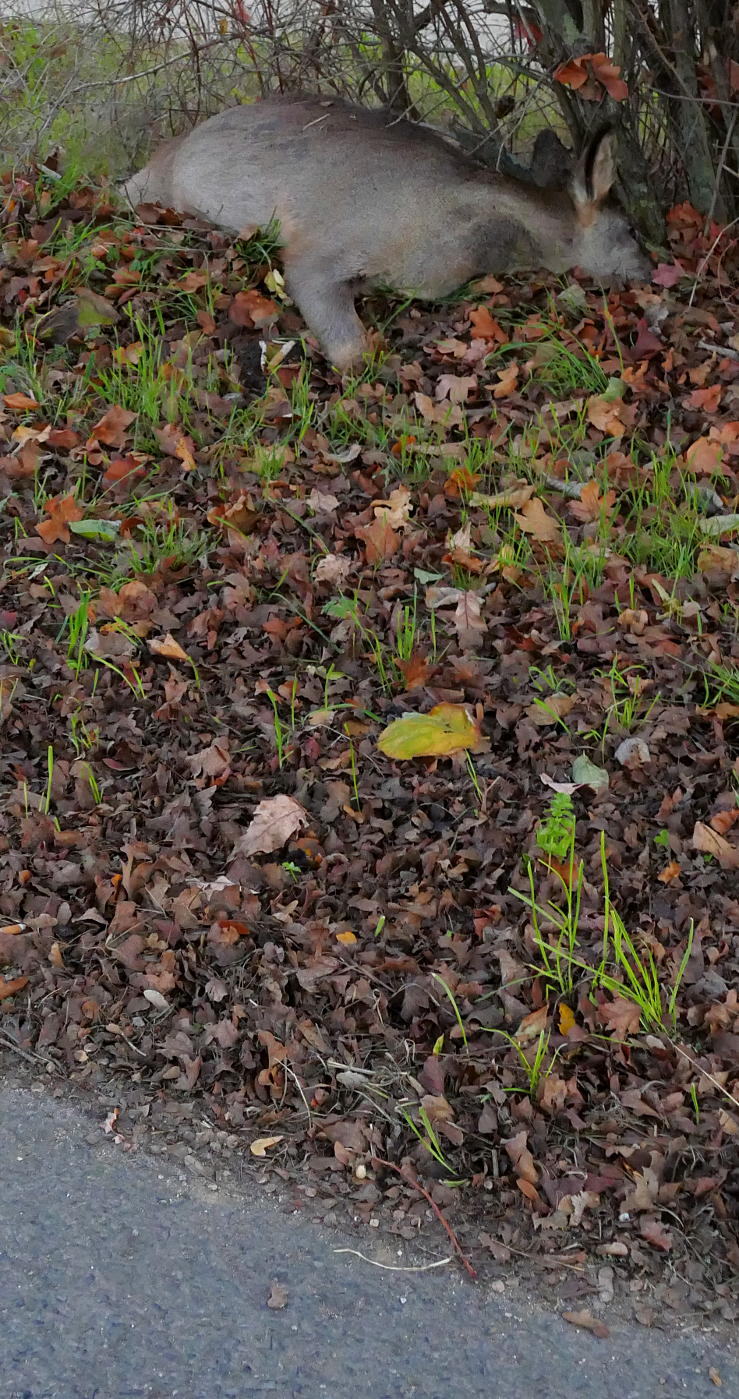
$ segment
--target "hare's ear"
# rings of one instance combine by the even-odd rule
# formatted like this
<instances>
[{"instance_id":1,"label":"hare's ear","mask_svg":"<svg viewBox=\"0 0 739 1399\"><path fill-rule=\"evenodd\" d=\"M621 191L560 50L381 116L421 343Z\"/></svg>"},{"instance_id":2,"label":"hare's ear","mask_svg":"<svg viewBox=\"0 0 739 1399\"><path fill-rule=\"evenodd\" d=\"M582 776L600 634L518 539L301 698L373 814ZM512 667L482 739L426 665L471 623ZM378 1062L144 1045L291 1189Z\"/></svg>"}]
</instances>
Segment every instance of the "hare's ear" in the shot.
<instances>
[{"instance_id":1,"label":"hare's ear","mask_svg":"<svg viewBox=\"0 0 739 1399\"><path fill-rule=\"evenodd\" d=\"M615 145L614 132L606 128L591 139L580 158L573 175L570 188L574 201L578 207L599 206L607 197L613 185L616 175Z\"/></svg>"}]
</instances>

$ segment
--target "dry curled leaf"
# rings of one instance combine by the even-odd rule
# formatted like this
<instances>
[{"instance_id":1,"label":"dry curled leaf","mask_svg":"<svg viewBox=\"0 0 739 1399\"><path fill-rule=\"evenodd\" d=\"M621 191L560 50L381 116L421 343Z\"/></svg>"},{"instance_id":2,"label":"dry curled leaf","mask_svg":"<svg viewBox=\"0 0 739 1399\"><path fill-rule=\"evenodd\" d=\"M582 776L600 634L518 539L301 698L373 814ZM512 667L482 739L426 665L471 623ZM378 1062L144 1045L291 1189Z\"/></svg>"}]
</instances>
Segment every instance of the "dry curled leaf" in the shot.
<instances>
[{"instance_id":1,"label":"dry curled leaf","mask_svg":"<svg viewBox=\"0 0 739 1399\"><path fill-rule=\"evenodd\" d=\"M465 591L458 600L454 616L454 625L461 645L466 648L471 648L483 636L487 633L487 626L481 617L482 607L482 601L479 595L470 591Z\"/></svg>"},{"instance_id":2,"label":"dry curled leaf","mask_svg":"<svg viewBox=\"0 0 739 1399\"><path fill-rule=\"evenodd\" d=\"M513 1137L503 1141L503 1145L519 1178L528 1181L532 1186L538 1182L539 1174L531 1152L528 1147L528 1133L523 1129Z\"/></svg>"},{"instance_id":3,"label":"dry curled leaf","mask_svg":"<svg viewBox=\"0 0 739 1399\"><path fill-rule=\"evenodd\" d=\"M645 1241L662 1252L669 1252L673 1246L673 1234L655 1217L647 1217L640 1220L640 1234Z\"/></svg>"},{"instance_id":4,"label":"dry curled leaf","mask_svg":"<svg viewBox=\"0 0 739 1399\"><path fill-rule=\"evenodd\" d=\"M315 581L335 584L339 590L352 570L352 560L343 555L333 554L328 554L321 557L315 567L313 575Z\"/></svg>"},{"instance_id":5,"label":"dry curled leaf","mask_svg":"<svg viewBox=\"0 0 739 1399\"><path fill-rule=\"evenodd\" d=\"M110 407L93 428L90 441L96 441L105 445L118 448L122 447L128 434L128 429L138 415L134 412L115 405Z\"/></svg>"},{"instance_id":6,"label":"dry curled leaf","mask_svg":"<svg viewBox=\"0 0 739 1399\"><path fill-rule=\"evenodd\" d=\"M239 326L261 328L273 322L279 317L280 310L276 302L265 296L256 289L253 288L236 293L230 305L228 313L230 320Z\"/></svg>"},{"instance_id":7,"label":"dry curled leaf","mask_svg":"<svg viewBox=\"0 0 739 1399\"><path fill-rule=\"evenodd\" d=\"M251 822L245 833L237 843L234 853L246 855L271 853L281 848L295 832L308 824L308 815L302 805L289 796L282 794L262 800L258 805Z\"/></svg>"},{"instance_id":8,"label":"dry curled leaf","mask_svg":"<svg viewBox=\"0 0 739 1399\"><path fill-rule=\"evenodd\" d=\"M628 88L621 75L621 69L610 61L604 52L584 54L569 60L558 67L554 74L554 80L576 91L580 97L590 101L599 101L603 99L603 88L614 101L623 101L628 95Z\"/></svg>"},{"instance_id":9,"label":"dry curled leaf","mask_svg":"<svg viewBox=\"0 0 739 1399\"><path fill-rule=\"evenodd\" d=\"M184 650L171 634L167 633L163 638L149 638L148 643L149 649L155 654L167 659L190 662L190 658Z\"/></svg>"},{"instance_id":10,"label":"dry curled leaf","mask_svg":"<svg viewBox=\"0 0 739 1399\"><path fill-rule=\"evenodd\" d=\"M0 1001L8 998L24 988L28 983L30 979L26 976L22 976L11 980L5 981L0 980Z\"/></svg>"},{"instance_id":11,"label":"dry curled leaf","mask_svg":"<svg viewBox=\"0 0 739 1399\"><path fill-rule=\"evenodd\" d=\"M279 1143L283 1140L283 1135L275 1135L256 1139L250 1143L250 1153L254 1156L260 1158L265 1158L268 1150Z\"/></svg>"},{"instance_id":12,"label":"dry curled leaf","mask_svg":"<svg viewBox=\"0 0 739 1399\"><path fill-rule=\"evenodd\" d=\"M358 536L364 539L367 562L371 564L380 563L394 555L400 547L401 537L397 531L393 529L386 515L378 515L371 524L360 527L357 531Z\"/></svg>"},{"instance_id":13,"label":"dry curled leaf","mask_svg":"<svg viewBox=\"0 0 739 1399\"><path fill-rule=\"evenodd\" d=\"M16 412L34 411L40 408L40 404L35 399L24 393L19 391L6 394L2 396L2 400L6 408Z\"/></svg>"},{"instance_id":14,"label":"dry curled leaf","mask_svg":"<svg viewBox=\"0 0 739 1399\"><path fill-rule=\"evenodd\" d=\"M186 472L192 470L197 466L194 454L195 446L193 439L175 424L168 423L162 428L155 429L155 435L161 449L169 456L174 457L181 461Z\"/></svg>"},{"instance_id":15,"label":"dry curled leaf","mask_svg":"<svg viewBox=\"0 0 739 1399\"><path fill-rule=\"evenodd\" d=\"M692 842L694 849L713 857L723 869L739 869L739 846L731 843L705 823L699 821L695 824L692 836Z\"/></svg>"},{"instance_id":16,"label":"dry curled leaf","mask_svg":"<svg viewBox=\"0 0 739 1399\"><path fill-rule=\"evenodd\" d=\"M508 337L498 321L494 318L486 306L482 305L470 311L469 318L473 336L477 339L492 341L503 344L507 341Z\"/></svg>"},{"instance_id":17,"label":"dry curled leaf","mask_svg":"<svg viewBox=\"0 0 739 1399\"><path fill-rule=\"evenodd\" d=\"M71 534L68 527L71 522L80 521L84 514L72 494L64 496L51 497L46 501L45 508L48 518L39 522L36 526L37 532L48 545L58 541L68 543L71 539Z\"/></svg>"},{"instance_id":18,"label":"dry curled leaf","mask_svg":"<svg viewBox=\"0 0 739 1399\"><path fill-rule=\"evenodd\" d=\"M288 1289L283 1285L275 1281L271 1285L270 1293L267 1299L267 1307L274 1310L280 1310L286 1307L288 1300Z\"/></svg>"},{"instance_id":19,"label":"dry curled leaf","mask_svg":"<svg viewBox=\"0 0 739 1399\"><path fill-rule=\"evenodd\" d=\"M589 1330L592 1334L600 1339L607 1339L610 1335L610 1330L606 1324L593 1316L589 1311L583 1309L578 1311L570 1311L562 1313L563 1318L569 1323L578 1327Z\"/></svg>"},{"instance_id":20,"label":"dry curled leaf","mask_svg":"<svg viewBox=\"0 0 739 1399\"><path fill-rule=\"evenodd\" d=\"M559 543L561 536L561 530L558 520L547 513L543 503L539 497L533 497L524 504L521 510L515 513L514 518L521 529L538 541L544 543Z\"/></svg>"}]
</instances>

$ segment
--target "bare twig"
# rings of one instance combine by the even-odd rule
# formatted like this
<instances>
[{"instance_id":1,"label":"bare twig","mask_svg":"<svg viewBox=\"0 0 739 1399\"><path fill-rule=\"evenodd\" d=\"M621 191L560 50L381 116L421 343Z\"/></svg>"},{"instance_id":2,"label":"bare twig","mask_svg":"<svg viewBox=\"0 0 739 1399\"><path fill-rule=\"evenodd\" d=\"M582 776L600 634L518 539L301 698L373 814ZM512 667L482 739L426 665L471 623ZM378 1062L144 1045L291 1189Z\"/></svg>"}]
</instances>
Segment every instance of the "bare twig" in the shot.
<instances>
[{"instance_id":1,"label":"bare twig","mask_svg":"<svg viewBox=\"0 0 739 1399\"><path fill-rule=\"evenodd\" d=\"M385 1270L407 1273L428 1271L445 1265L453 1261L453 1255L421 1265L393 1265L382 1263L367 1256L355 1249L345 1247L334 1249L333 1252L351 1254L358 1257L372 1266Z\"/></svg>"},{"instance_id":2,"label":"bare twig","mask_svg":"<svg viewBox=\"0 0 739 1399\"><path fill-rule=\"evenodd\" d=\"M27 1051L21 1048L12 1038L8 1036L2 1031L0 1031L0 1043L4 1045L30 1064L41 1063L58 1071L58 1067L53 1059L33 1051Z\"/></svg>"},{"instance_id":3,"label":"bare twig","mask_svg":"<svg viewBox=\"0 0 739 1399\"><path fill-rule=\"evenodd\" d=\"M395 1164L381 1158L373 1156L372 1163L388 1168L400 1176L407 1184L411 1185L420 1193L430 1206L447 1234L458 1258L471 1278L476 1281L477 1274L463 1250L455 1233L438 1206L429 1193L420 1183L415 1176Z\"/></svg>"},{"instance_id":4,"label":"bare twig","mask_svg":"<svg viewBox=\"0 0 739 1399\"><path fill-rule=\"evenodd\" d=\"M708 352L716 354L734 361L739 362L739 351L733 349L729 347L722 346L714 342L710 342L702 340L698 342L698 347Z\"/></svg>"},{"instance_id":5,"label":"bare twig","mask_svg":"<svg viewBox=\"0 0 739 1399\"><path fill-rule=\"evenodd\" d=\"M739 111L735 107L728 124L725 140L720 155L715 174L714 189L711 203L706 215L704 226L704 234L710 226L719 196L720 187L726 167L726 161L729 147L731 143Z\"/></svg>"},{"instance_id":6,"label":"bare twig","mask_svg":"<svg viewBox=\"0 0 739 1399\"><path fill-rule=\"evenodd\" d=\"M698 286L711 257L719 243L728 233L732 227L739 224L739 216L727 224L720 228L710 247L702 259L696 271L692 289L687 304L692 307Z\"/></svg>"}]
</instances>

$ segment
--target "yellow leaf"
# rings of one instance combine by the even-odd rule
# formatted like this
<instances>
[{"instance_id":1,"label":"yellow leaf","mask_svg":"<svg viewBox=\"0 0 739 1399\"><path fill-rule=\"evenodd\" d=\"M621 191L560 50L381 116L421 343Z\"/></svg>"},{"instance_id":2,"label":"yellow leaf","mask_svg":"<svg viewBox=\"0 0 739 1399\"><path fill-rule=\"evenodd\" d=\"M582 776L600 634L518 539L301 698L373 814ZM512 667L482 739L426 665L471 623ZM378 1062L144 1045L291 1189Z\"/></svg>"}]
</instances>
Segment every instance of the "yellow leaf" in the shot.
<instances>
[{"instance_id":1,"label":"yellow leaf","mask_svg":"<svg viewBox=\"0 0 739 1399\"><path fill-rule=\"evenodd\" d=\"M445 756L474 748L480 737L480 728L464 705L447 704L436 705L428 714L409 713L387 726L378 738L378 748L388 756L397 759L409 759L421 756Z\"/></svg>"},{"instance_id":2,"label":"yellow leaf","mask_svg":"<svg viewBox=\"0 0 739 1399\"><path fill-rule=\"evenodd\" d=\"M352 931L345 931L337 934L336 939L338 942L344 945L352 945L357 943L357 937Z\"/></svg>"},{"instance_id":3,"label":"yellow leaf","mask_svg":"<svg viewBox=\"0 0 739 1399\"><path fill-rule=\"evenodd\" d=\"M265 1157L268 1149L274 1146L284 1139L282 1135L267 1137L256 1139L250 1144L250 1150L251 1154L257 1157Z\"/></svg>"},{"instance_id":4,"label":"yellow leaf","mask_svg":"<svg viewBox=\"0 0 739 1399\"><path fill-rule=\"evenodd\" d=\"M565 1037L576 1023L574 1013L566 1003L561 1003L559 1009L559 1032Z\"/></svg>"}]
</instances>

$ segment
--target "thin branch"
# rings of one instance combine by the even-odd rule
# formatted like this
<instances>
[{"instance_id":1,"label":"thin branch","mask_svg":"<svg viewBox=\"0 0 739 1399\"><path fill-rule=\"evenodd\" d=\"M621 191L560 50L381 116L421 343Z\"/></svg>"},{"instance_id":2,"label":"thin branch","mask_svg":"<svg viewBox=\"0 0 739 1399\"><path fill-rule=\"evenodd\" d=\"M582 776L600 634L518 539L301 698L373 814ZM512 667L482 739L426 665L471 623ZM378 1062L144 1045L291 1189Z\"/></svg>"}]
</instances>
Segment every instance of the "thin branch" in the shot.
<instances>
[{"instance_id":1,"label":"thin branch","mask_svg":"<svg viewBox=\"0 0 739 1399\"><path fill-rule=\"evenodd\" d=\"M719 159L716 171L713 196L705 218L704 233L708 230L717 204L721 182L725 169L725 165L729 147L731 143L739 111L737 107L733 112L727 128L726 136Z\"/></svg>"},{"instance_id":2,"label":"thin branch","mask_svg":"<svg viewBox=\"0 0 739 1399\"><path fill-rule=\"evenodd\" d=\"M390 1271L408 1273L428 1271L445 1265L453 1261L453 1255L421 1265L392 1265L383 1263L368 1257L358 1250L346 1247L333 1249L333 1252L351 1254L358 1257L368 1264L381 1269Z\"/></svg>"},{"instance_id":3,"label":"thin branch","mask_svg":"<svg viewBox=\"0 0 739 1399\"><path fill-rule=\"evenodd\" d=\"M477 1273L464 1252L454 1231L429 1193L420 1183L415 1176L395 1164L381 1158L372 1156L373 1163L387 1168L395 1172L408 1184L412 1185L420 1193L430 1206L447 1234L456 1254L472 1279L476 1281Z\"/></svg>"}]
</instances>

